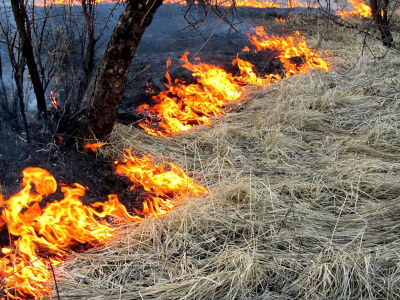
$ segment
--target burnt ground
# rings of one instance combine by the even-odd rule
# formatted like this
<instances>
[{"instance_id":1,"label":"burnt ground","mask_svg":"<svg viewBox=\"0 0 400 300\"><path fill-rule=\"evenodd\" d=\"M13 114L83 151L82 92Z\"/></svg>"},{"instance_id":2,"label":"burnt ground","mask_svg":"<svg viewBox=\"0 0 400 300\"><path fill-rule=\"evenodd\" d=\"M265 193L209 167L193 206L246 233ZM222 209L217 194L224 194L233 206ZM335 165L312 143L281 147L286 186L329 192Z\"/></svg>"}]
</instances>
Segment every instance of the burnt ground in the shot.
<instances>
[{"instance_id":1,"label":"burnt ground","mask_svg":"<svg viewBox=\"0 0 400 300\"><path fill-rule=\"evenodd\" d=\"M114 172L115 167L112 160L107 160L96 156L93 152L87 153L75 149L63 148L62 145L51 144L38 140L32 142L28 144L20 138L0 134L0 176L1 192L6 199L20 190L20 185L22 181L22 170L28 167L37 167L45 169L51 173L59 184L61 183L70 186L74 183L78 183L88 188L86 194L83 198L84 203L101 202L106 201L109 194L116 194L121 201L131 212L133 207L140 208L143 198L143 194L140 190L134 191L128 190L132 185L129 179ZM63 198L61 194L56 193L50 200Z\"/></svg>"},{"instance_id":2,"label":"burnt ground","mask_svg":"<svg viewBox=\"0 0 400 300\"><path fill-rule=\"evenodd\" d=\"M189 81L194 79L190 76L190 72L180 67L181 63L179 59L185 51L189 51L192 56L195 52L205 63L217 65L234 74L238 72L230 63L246 45L250 46L246 34L254 25L256 16L264 19L284 15L288 11L274 10L242 9L240 14L233 20L237 31L232 30L227 23L222 22L215 30L216 18L211 16L206 21L195 28L191 27L181 30L188 26L182 15L183 6L174 7L165 5L157 13L154 21L143 37L134 59L131 73L133 77L149 64L149 69L129 86L125 94L120 110L130 112L127 118L120 118L120 123L135 123L138 118L134 112L137 106L146 102L151 104L151 95L144 93L150 82L156 93L163 89L164 75L167 69L165 61L172 58L172 66L169 70L173 78L179 78ZM114 173L114 165L111 159L107 160L97 157L92 153L85 153L79 150L63 148L62 144L48 136L44 135L42 131L31 127L33 140L30 144L25 143L23 137L7 132L0 132L0 193L4 195L6 199L20 190L20 185L22 181L22 169L29 167L39 167L48 170L58 182L69 186L76 182L89 188L86 194L82 199L86 204L98 201L102 202L106 201L109 194L116 194L120 200L127 208L129 212L133 213L133 207L140 209L145 195L141 189L129 190L131 184L128 178ZM260 67L259 72L264 73L280 72L279 67L272 58L272 53L260 53L256 54L242 53L241 58L245 59ZM51 201L62 199L62 195L59 190L55 193L42 201L42 206ZM0 246L8 244L8 236L4 228L0 233ZM192 20L197 17L189 15Z\"/></svg>"},{"instance_id":3,"label":"burnt ground","mask_svg":"<svg viewBox=\"0 0 400 300\"><path fill-rule=\"evenodd\" d=\"M28 167L39 167L48 170L55 178L57 182L70 186L74 183L78 183L89 188L82 200L85 204L106 201L109 194L116 194L120 200L127 208L130 213L133 213L133 208L141 209L143 200L145 196L145 192L139 188L130 192L131 183L129 179L114 172L114 165L112 160L107 160L97 157L92 153L88 154L74 149L64 149L58 145L52 145L38 138L29 145L19 137L0 133L0 193L7 199L16 193L21 189L22 175L22 170ZM40 205L42 208L51 201L64 199L59 186L57 192L43 199ZM9 236L6 228L4 225L0 230L0 247L10 245ZM75 251L85 250L88 245L80 245Z\"/></svg>"},{"instance_id":4,"label":"burnt ground","mask_svg":"<svg viewBox=\"0 0 400 300\"><path fill-rule=\"evenodd\" d=\"M209 12L206 16L200 7L191 9L184 19L185 7L178 5L163 5L157 12L151 25L146 31L136 52L132 65L131 77L135 76L148 66L150 67L127 88L120 108L121 112L131 112L127 115L121 114L120 122L126 124L135 123L139 117L135 115L135 110L138 105L145 103L152 103L151 97L164 89L165 77L165 72L168 71L173 79L178 78L190 83L196 81L191 75L191 72L181 67L182 63L179 59L187 50L190 54L187 56L191 59L195 56L200 57L202 62L218 66L232 74L238 75L239 71L237 67L232 66L232 62L239 53L241 58L247 60L256 66L256 70L260 76L269 73L282 73L282 66L277 59L273 59L275 53L261 52L257 53L241 52L246 45L252 48L247 36L255 26L264 25L278 17L286 17L291 10L274 8L268 9L258 9L245 7L237 9L232 13L226 15L230 23L223 21L213 12ZM172 66L167 69L166 62L167 58L172 60ZM145 93L150 84L154 93ZM190 26L188 21L195 22L196 26ZM281 34L281 32L268 31L273 34Z\"/></svg>"}]
</instances>

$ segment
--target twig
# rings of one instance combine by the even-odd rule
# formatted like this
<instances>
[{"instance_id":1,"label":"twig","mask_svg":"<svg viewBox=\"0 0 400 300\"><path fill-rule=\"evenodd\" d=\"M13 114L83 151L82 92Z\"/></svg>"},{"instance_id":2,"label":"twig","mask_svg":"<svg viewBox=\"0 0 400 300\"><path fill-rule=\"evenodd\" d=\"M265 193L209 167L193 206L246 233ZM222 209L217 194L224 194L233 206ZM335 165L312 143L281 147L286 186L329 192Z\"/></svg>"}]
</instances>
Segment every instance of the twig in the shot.
<instances>
[{"instance_id":1,"label":"twig","mask_svg":"<svg viewBox=\"0 0 400 300\"><path fill-rule=\"evenodd\" d=\"M55 273L53 268L52 263L50 259L49 257L49 260L48 258L50 267L53 277L54 281L57 294L57 296L58 300L61 300L59 293L58 285L57 284Z\"/></svg>"},{"instance_id":2,"label":"twig","mask_svg":"<svg viewBox=\"0 0 400 300\"><path fill-rule=\"evenodd\" d=\"M145 72L149 69L151 65L150 64L148 65L141 71L135 76L128 81L125 86L126 87L130 85L131 83L137 79Z\"/></svg>"}]
</instances>

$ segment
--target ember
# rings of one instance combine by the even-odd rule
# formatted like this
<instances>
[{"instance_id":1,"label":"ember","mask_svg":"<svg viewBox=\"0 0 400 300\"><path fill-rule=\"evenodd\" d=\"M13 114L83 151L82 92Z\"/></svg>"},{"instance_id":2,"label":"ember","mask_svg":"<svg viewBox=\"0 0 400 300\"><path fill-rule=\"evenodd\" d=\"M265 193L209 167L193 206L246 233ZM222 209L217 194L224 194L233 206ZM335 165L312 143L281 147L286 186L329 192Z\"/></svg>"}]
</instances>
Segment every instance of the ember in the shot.
<instances>
[{"instance_id":1,"label":"ember","mask_svg":"<svg viewBox=\"0 0 400 300\"><path fill-rule=\"evenodd\" d=\"M88 143L84 145L84 149L87 150L96 151L96 149L101 147L107 144L103 142L98 142L96 143Z\"/></svg>"},{"instance_id":2,"label":"ember","mask_svg":"<svg viewBox=\"0 0 400 300\"><path fill-rule=\"evenodd\" d=\"M55 108L59 108L58 99L59 95L60 94L56 91L51 90L50 93L50 99L52 104Z\"/></svg>"},{"instance_id":3,"label":"ember","mask_svg":"<svg viewBox=\"0 0 400 300\"><path fill-rule=\"evenodd\" d=\"M2 226L6 225L14 243L10 246L1 248L3 256L0 260L3 285L3 292L11 299L41 298L50 296L51 291L47 284L52 278L51 268L60 264L72 253L71 246L86 244L93 246L102 244L113 236L115 229L110 222L110 218L139 222L144 217L158 217L169 213L174 207L173 201L178 199L185 195L195 197L207 194L207 189L195 183L193 179L187 176L181 168L171 163L163 165L154 165L150 157L136 158L127 149L123 160L117 163L116 173L125 175L132 180L132 189L141 185L150 195L143 201L143 210L135 210L136 215L129 214L116 195L110 195L105 203L97 202L90 206L83 204L80 198L85 195L86 188L76 183L71 187L63 185L58 185L54 178L48 171L38 168L28 168L23 171L22 190L6 200L0 193L0 201L2 208L0 221ZM56 192L59 186L64 195L63 199L49 203L44 208L40 208L40 202L46 197Z\"/></svg>"}]
</instances>

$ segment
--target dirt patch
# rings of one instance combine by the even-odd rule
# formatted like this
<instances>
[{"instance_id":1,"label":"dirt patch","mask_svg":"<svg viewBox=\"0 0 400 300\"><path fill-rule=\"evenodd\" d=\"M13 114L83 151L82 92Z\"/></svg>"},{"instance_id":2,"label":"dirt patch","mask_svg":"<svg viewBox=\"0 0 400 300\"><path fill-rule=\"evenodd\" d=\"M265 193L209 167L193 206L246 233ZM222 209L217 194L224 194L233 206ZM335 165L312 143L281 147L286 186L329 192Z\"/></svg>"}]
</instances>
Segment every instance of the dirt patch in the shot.
<instances>
[{"instance_id":1,"label":"dirt patch","mask_svg":"<svg viewBox=\"0 0 400 300\"><path fill-rule=\"evenodd\" d=\"M85 153L81 151L69 149L63 149L62 145L48 144L41 142L40 138L30 144L26 144L21 138L9 135L0 134L0 191L7 199L16 193L21 189L22 175L22 170L29 167L39 167L47 170L53 175L57 182L70 186L74 183L78 183L88 188L86 194L82 199L83 203L87 204L95 202L103 202L107 200L107 195L112 194L117 195L120 200L127 208L130 213L133 213L133 208L142 209L142 203L146 193L140 187L130 192L131 183L129 179L114 172L115 168L112 159L105 159L98 157L93 153ZM59 187L57 192L42 200L41 206L43 207L51 201L64 199ZM1 247L8 243L8 234L3 227L0 233L1 243Z\"/></svg>"}]
</instances>

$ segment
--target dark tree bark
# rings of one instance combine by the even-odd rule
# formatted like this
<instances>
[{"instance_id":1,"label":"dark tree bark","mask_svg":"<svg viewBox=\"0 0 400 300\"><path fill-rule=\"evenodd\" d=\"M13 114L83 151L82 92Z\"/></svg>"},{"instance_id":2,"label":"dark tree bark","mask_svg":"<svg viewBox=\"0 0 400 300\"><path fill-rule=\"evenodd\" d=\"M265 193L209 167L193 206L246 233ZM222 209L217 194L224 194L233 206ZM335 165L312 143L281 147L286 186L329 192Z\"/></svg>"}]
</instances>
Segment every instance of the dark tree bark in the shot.
<instances>
[{"instance_id":1,"label":"dark tree bark","mask_svg":"<svg viewBox=\"0 0 400 300\"><path fill-rule=\"evenodd\" d=\"M14 80L16 84L17 89L16 92L16 96L18 99L21 117L23 122L26 134L27 142L30 143L29 127L27 121L25 110L24 96L23 93L23 78L24 68L22 64L19 72L14 73Z\"/></svg>"},{"instance_id":2,"label":"dark tree bark","mask_svg":"<svg viewBox=\"0 0 400 300\"><path fill-rule=\"evenodd\" d=\"M79 121L78 129L80 137L89 138L104 139L110 134L116 120L116 114L126 86L128 73L130 69L132 60L141 38L146 28L151 24L154 14L160 5L162 5L163 0L127 0L127 5L118 22L99 67L92 79L84 96L80 112L83 113Z\"/></svg>"},{"instance_id":3,"label":"dark tree bark","mask_svg":"<svg viewBox=\"0 0 400 300\"><path fill-rule=\"evenodd\" d=\"M35 61L29 26L29 21L24 4L21 0L11 0L12 9L17 27L19 35L21 42L21 50L27 64L34 92L36 96L37 101L37 105L38 111L42 114L46 114L46 104L44 91L37 66Z\"/></svg>"},{"instance_id":4,"label":"dark tree bark","mask_svg":"<svg viewBox=\"0 0 400 300\"><path fill-rule=\"evenodd\" d=\"M393 46L393 37L390 31L389 27L389 23L387 13L387 9L389 4L389 0L370 0L371 11L372 13L373 19L379 30L381 34L381 39L384 46L391 47Z\"/></svg>"}]
</instances>

